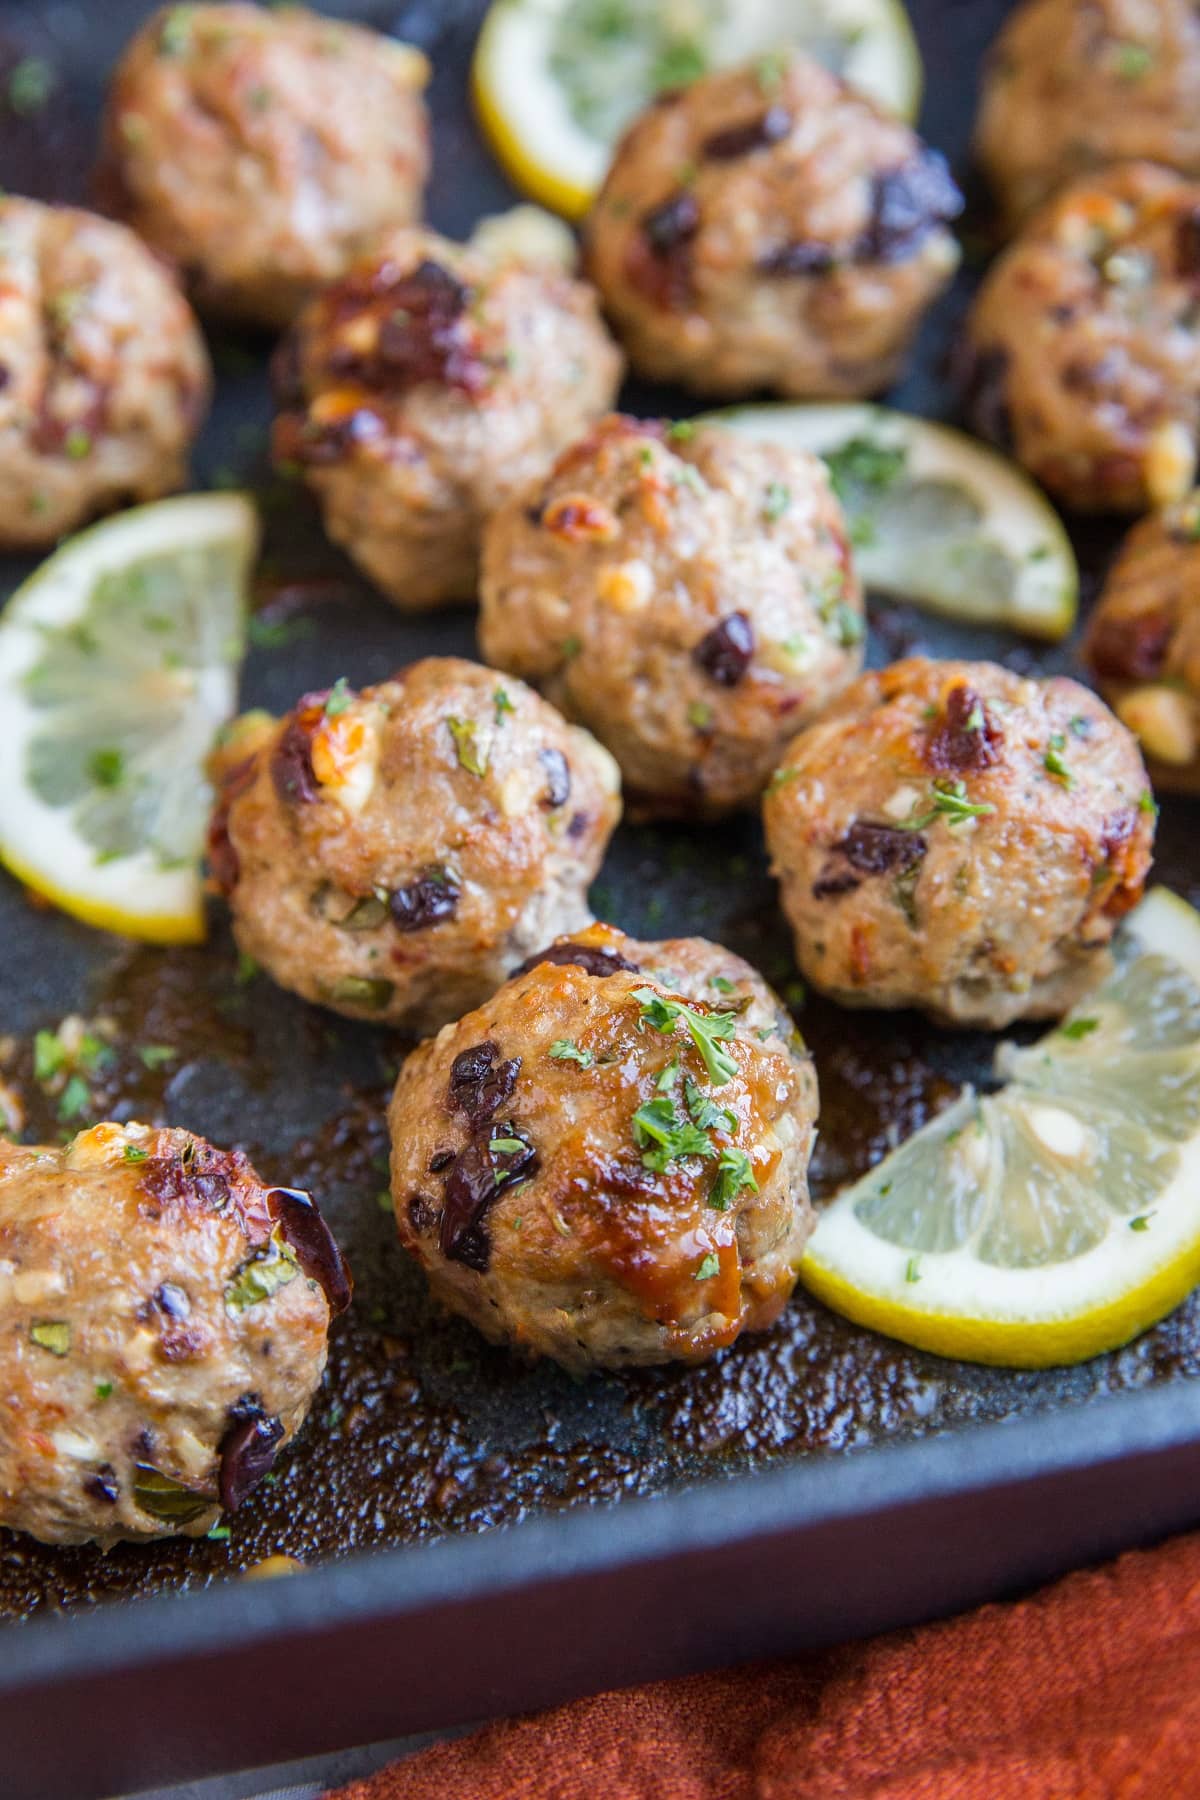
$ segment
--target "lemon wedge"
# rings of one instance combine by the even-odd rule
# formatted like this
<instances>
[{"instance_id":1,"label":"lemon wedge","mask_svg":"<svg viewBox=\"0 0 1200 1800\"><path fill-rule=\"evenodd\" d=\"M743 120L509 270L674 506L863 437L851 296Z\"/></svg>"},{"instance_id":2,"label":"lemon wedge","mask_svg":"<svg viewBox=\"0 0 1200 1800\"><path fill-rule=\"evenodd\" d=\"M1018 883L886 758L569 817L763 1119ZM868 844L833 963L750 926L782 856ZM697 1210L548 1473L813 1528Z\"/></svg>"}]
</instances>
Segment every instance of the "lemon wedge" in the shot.
<instances>
[{"instance_id":1,"label":"lemon wedge","mask_svg":"<svg viewBox=\"0 0 1200 1800\"><path fill-rule=\"evenodd\" d=\"M1048 641L1058 641L1073 629L1078 605L1078 568L1066 530L1044 494L1006 458L953 428L882 407L858 403L819 405L769 403L710 414L714 421L754 437L810 451L826 460L849 522L856 566L868 589L907 600L970 626L997 625Z\"/></svg>"},{"instance_id":2,"label":"lemon wedge","mask_svg":"<svg viewBox=\"0 0 1200 1800\"><path fill-rule=\"evenodd\" d=\"M515 183L539 202L573 219L587 212L622 130L658 91L683 85L710 69L745 62L785 46L804 49L888 109L912 121L920 103L922 69L915 39L902 0L698 0L494 0L483 25L473 61L472 88L479 118L497 156Z\"/></svg>"},{"instance_id":3,"label":"lemon wedge","mask_svg":"<svg viewBox=\"0 0 1200 1800\"><path fill-rule=\"evenodd\" d=\"M257 545L257 517L247 498L233 494L203 494L167 500L126 511L70 539L23 584L0 615L0 700L6 724L0 739L0 860L24 884L86 923L161 944L195 942L205 935L200 859L210 798L202 767L215 732L234 710L244 630L246 586Z\"/></svg>"},{"instance_id":4,"label":"lemon wedge","mask_svg":"<svg viewBox=\"0 0 1200 1800\"><path fill-rule=\"evenodd\" d=\"M1155 889L1128 920L1116 943L1114 972L1052 1032L1027 1049L1002 1045L995 1062L1005 1085L988 1097L968 1091L824 1209L800 1270L803 1283L835 1311L901 1341L954 1358L1023 1368L1074 1363L1125 1343L1169 1313L1200 1280L1200 914L1165 889Z\"/></svg>"}]
</instances>

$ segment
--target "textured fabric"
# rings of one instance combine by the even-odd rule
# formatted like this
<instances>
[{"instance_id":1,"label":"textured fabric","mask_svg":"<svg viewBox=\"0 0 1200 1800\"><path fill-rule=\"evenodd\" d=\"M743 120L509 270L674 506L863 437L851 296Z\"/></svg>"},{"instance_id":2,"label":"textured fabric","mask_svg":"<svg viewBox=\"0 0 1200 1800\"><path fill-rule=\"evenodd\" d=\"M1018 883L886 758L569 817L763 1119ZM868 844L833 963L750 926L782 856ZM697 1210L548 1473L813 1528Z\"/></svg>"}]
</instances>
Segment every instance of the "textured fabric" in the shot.
<instances>
[{"instance_id":1,"label":"textured fabric","mask_svg":"<svg viewBox=\"0 0 1200 1800\"><path fill-rule=\"evenodd\" d=\"M800 1658L605 1694L437 1746L339 1792L342 1800L577 1800L581 1794L612 1800L946 1800L1165 1800L1200 1795L1200 1540L1200 1533L1069 1578L1025 1601L986 1607L959 1619Z\"/></svg>"}]
</instances>

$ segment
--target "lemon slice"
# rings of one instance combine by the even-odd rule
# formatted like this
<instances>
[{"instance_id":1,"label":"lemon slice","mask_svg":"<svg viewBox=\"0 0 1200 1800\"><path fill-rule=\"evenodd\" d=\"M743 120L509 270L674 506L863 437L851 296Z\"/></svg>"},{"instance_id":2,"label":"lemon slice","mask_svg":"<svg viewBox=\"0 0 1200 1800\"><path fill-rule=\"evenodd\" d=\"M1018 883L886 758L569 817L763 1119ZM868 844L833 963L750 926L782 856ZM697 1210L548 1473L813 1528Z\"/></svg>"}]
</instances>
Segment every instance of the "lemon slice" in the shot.
<instances>
[{"instance_id":1,"label":"lemon slice","mask_svg":"<svg viewBox=\"0 0 1200 1800\"><path fill-rule=\"evenodd\" d=\"M573 219L585 214L606 172L613 146L627 124L659 90L685 84L711 68L740 63L785 46L802 48L893 112L912 121L919 107L922 79L919 52L902 0L707 0L494 0L485 20L473 60L472 87L479 117L495 152L515 183L537 200Z\"/></svg>"},{"instance_id":2,"label":"lemon slice","mask_svg":"<svg viewBox=\"0 0 1200 1800\"><path fill-rule=\"evenodd\" d=\"M955 429L870 404L767 404L713 413L714 420L749 435L817 453L827 462L850 523L856 565L866 585L877 592L903 598L968 625L999 625L1052 642L1067 636L1076 620L1079 569L1061 520L1038 488L1004 457Z\"/></svg>"},{"instance_id":3,"label":"lemon slice","mask_svg":"<svg viewBox=\"0 0 1200 1800\"><path fill-rule=\"evenodd\" d=\"M955 1358L1022 1367L1074 1363L1126 1342L1170 1312L1200 1280L1200 914L1160 888L1129 918L1116 946L1116 971L1055 1030L1028 1049L1001 1046L996 1069L1007 1085L984 1098L968 1091L824 1210L799 1272L806 1285L837 1312L905 1342Z\"/></svg>"},{"instance_id":4,"label":"lemon slice","mask_svg":"<svg viewBox=\"0 0 1200 1800\"><path fill-rule=\"evenodd\" d=\"M0 614L0 701L6 726L0 737L0 860L26 885L88 923L152 942L195 942L204 936L200 859L210 798L202 767L216 730L234 709L243 635L246 584L257 545L257 520L249 501L236 494L205 494L172 499L129 510L74 537L39 567Z\"/></svg>"}]
</instances>

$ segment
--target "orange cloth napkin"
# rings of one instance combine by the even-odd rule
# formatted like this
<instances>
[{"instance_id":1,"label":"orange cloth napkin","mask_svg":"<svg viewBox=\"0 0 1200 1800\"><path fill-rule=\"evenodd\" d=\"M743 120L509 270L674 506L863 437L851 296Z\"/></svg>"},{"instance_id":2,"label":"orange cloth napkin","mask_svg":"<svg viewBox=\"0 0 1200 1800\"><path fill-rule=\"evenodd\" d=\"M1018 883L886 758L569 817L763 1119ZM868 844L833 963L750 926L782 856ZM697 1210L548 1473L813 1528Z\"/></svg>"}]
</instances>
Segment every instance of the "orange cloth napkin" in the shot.
<instances>
[{"instance_id":1,"label":"orange cloth napkin","mask_svg":"<svg viewBox=\"0 0 1200 1800\"><path fill-rule=\"evenodd\" d=\"M437 1746L342 1790L339 1800L734 1800L1015 1800L1181 1800L1200 1795L1200 1533L1068 1578L1022 1602L991 1605L958 1619L798 1658L603 1694L540 1715L494 1724L467 1738Z\"/></svg>"}]
</instances>

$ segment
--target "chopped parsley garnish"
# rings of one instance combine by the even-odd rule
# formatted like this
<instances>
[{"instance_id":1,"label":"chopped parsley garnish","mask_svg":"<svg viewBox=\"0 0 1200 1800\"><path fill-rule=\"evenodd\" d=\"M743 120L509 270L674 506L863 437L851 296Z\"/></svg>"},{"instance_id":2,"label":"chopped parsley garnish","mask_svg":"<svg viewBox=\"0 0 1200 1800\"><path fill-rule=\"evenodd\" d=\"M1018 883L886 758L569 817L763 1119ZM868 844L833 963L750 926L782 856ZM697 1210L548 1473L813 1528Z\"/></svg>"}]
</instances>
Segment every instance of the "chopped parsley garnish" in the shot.
<instances>
[{"instance_id":1,"label":"chopped parsley garnish","mask_svg":"<svg viewBox=\"0 0 1200 1800\"><path fill-rule=\"evenodd\" d=\"M686 1105L693 1123L702 1130L723 1129L731 1132L736 1131L738 1123L737 1115L730 1109L721 1107L688 1076L684 1085ZM677 1072L678 1064L668 1065L672 1071Z\"/></svg>"},{"instance_id":2,"label":"chopped parsley garnish","mask_svg":"<svg viewBox=\"0 0 1200 1800\"><path fill-rule=\"evenodd\" d=\"M783 81L787 66L787 54L781 50L774 50L762 56L755 65L755 73L758 84L765 94L776 92Z\"/></svg>"},{"instance_id":3,"label":"chopped parsley garnish","mask_svg":"<svg viewBox=\"0 0 1200 1800\"><path fill-rule=\"evenodd\" d=\"M94 1390L95 1396L98 1400L103 1400L111 1397L115 1386L111 1380L96 1382Z\"/></svg>"},{"instance_id":4,"label":"chopped parsley garnish","mask_svg":"<svg viewBox=\"0 0 1200 1800\"><path fill-rule=\"evenodd\" d=\"M168 56L182 55L189 47L193 18L196 8L192 5L181 5L172 8L164 19L159 36L158 46L161 53Z\"/></svg>"},{"instance_id":5,"label":"chopped parsley garnish","mask_svg":"<svg viewBox=\"0 0 1200 1800\"><path fill-rule=\"evenodd\" d=\"M123 1159L129 1163L140 1163L148 1160L149 1152L144 1147L127 1143L123 1148Z\"/></svg>"},{"instance_id":6,"label":"chopped parsley garnish","mask_svg":"<svg viewBox=\"0 0 1200 1800\"><path fill-rule=\"evenodd\" d=\"M1139 811L1157 817L1159 810L1158 805L1151 792L1148 788L1139 796L1138 807Z\"/></svg>"},{"instance_id":7,"label":"chopped parsley garnish","mask_svg":"<svg viewBox=\"0 0 1200 1800\"><path fill-rule=\"evenodd\" d=\"M1151 49L1135 42L1125 42L1118 45L1115 61L1117 73L1123 81L1135 82L1141 80L1153 66L1154 55Z\"/></svg>"},{"instance_id":8,"label":"chopped parsley garnish","mask_svg":"<svg viewBox=\"0 0 1200 1800\"><path fill-rule=\"evenodd\" d=\"M1043 760L1043 765L1049 774L1069 789L1074 787L1075 779L1065 761L1062 754L1066 744L1066 739L1064 733L1053 733L1050 738Z\"/></svg>"},{"instance_id":9,"label":"chopped parsley garnish","mask_svg":"<svg viewBox=\"0 0 1200 1800\"><path fill-rule=\"evenodd\" d=\"M887 491L904 471L908 452L902 447L885 446L866 437L853 437L837 449L823 454L834 491L844 503L856 492L879 495Z\"/></svg>"},{"instance_id":10,"label":"chopped parsley garnish","mask_svg":"<svg viewBox=\"0 0 1200 1800\"><path fill-rule=\"evenodd\" d=\"M91 1102L91 1096L86 1082L80 1074L72 1074L64 1086L58 1105L58 1118L65 1123L81 1117L86 1113Z\"/></svg>"},{"instance_id":11,"label":"chopped parsley garnish","mask_svg":"<svg viewBox=\"0 0 1200 1800\"><path fill-rule=\"evenodd\" d=\"M584 1069L592 1067L595 1059L591 1050L581 1050L572 1040L558 1039L550 1046L549 1054L553 1059L577 1062Z\"/></svg>"},{"instance_id":12,"label":"chopped parsley garnish","mask_svg":"<svg viewBox=\"0 0 1200 1800\"><path fill-rule=\"evenodd\" d=\"M707 1134L689 1121L680 1119L674 1102L668 1095L661 1095L638 1108L633 1117L632 1126L635 1143L643 1150L642 1162L644 1166L658 1173L664 1173L669 1163L691 1156L712 1157L715 1148Z\"/></svg>"},{"instance_id":13,"label":"chopped parsley garnish","mask_svg":"<svg viewBox=\"0 0 1200 1800\"><path fill-rule=\"evenodd\" d=\"M708 1252L701 1261L696 1270L693 1279L699 1281L711 1279L719 1273L720 1263L718 1255L713 1252Z\"/></svg>"},{"instance_id":14,"label":"chopped parsley garnish","mask_svg":"<svg viewBox=\"0 0 1200 1800\"><path fill-rule=\"evenodd\" d=\"M65 1321L38 1321L31 1325L29 1335L32 1342L41 1348L58 1357L64 1357L70 1352L72 1335L70 1323Z\"/></svg>"},{"instance_id":15,"label":"chopped parsley garnish","mask_svg":"<svg viewBox=\"0 0 1200 1800\"><path fill-rule=\"evenodd\" d=\"M67 434L64 441L64 449L69 459L78 461L87 457L92 449L92 439L89 433L81 427L73 427Z\"/></svg>"},{"instance_id":16,"label":"chopped parsley garnish","mask_svg":"<svg viewBox=\"0 0 1200 1800\"><path fill-rule=\"evenodd\" d=\"M498 687L494 690L493 697L496 723L500 725L505 714L512 713L516 710L505 689Z\"/></svg>"},{"instance_id":17,"label":"chopped parsley garnish","mask_svg":"<svg viewBox=\"0 0 1200 1800\"><path fill-rule=\"evenodd\" d=\"M717 1085L722 1085L737 1073L737 1064L728 1054L718 1048L719 1043L732 1039L735 1034L736 1014L732 1012L704 1014L683 1003L667 1000L649 988L635 989L633 997L640 1003L642 1020L661 1032L672 1032L676 1022L682 1019L703 1060L710 1079Z\"/></svg>"},{"instance_id":18,"label":"chopped parsley garnish","mask_svg":"<svg viewBox=\"0 0 1200 1800\"><path fill-rule=\"evenodd\" d=\"M206 1534L207 1540L218 1542L228 1542L231 1537L231 1528L227 1525L218 1523L213 1525Z\"/></svg>"},{"instance_id":19,"label":"chopped parsley garnish","mask_svg":"<svg viewBox=\"0 0 1200 1800\"><path fill-rule=\"evenodd\" d=\"M252 614L247 621L247 635L249 643L256 648L271 650L281 649L304 637L312 635L315 628L312 620L307 618L271 619L259 614Z\"/></svg>"},{"instance_id":20,"label":"chopped parsley garnish","mask_svg":"<svg viewBox=\"0 0 1200 1800\"><path fill-rule=\"evenodd\" d=\"M503 1154L516 1154L528 1148L524 1140L508 1135L493 1136L489 1142L489 1150L494 1153Z\"/></svg>"},{"instance_id":21,"label":"chopped parsley garnish","mask_svg":"<svg viewBox=\"0 0 1200 1800\"><path fill-rule=\"evenodd\" d=\"M670 442L689 442L696 434L696 424L691 420L678 420L668 428L666 435Z\"/></svg>"},{"instance_id":22,"label":"chopped parsley garnish","mask_svg":"<svg viewBox=\"0 0 1200 1800\"><path fill-rule=\"evenodd\" d=\"M919 1256L914 1255L908 1259L905 1272L905 1280L909 1283L915 1283L920 1280L919 1267Z\"/></svg>"},{"instance_id":23,"label":"chopped parsley garnish","mask_svg":"<svg viewBox=\"0 0 1200 1800\"><path fill-rule=\"evenodd\" d=\"M792 767L782 767L774 770L769 778L766 789L767 794L776 791L790 781L796 778L798 771Z\"/></svg>"},{"instance_id":24,"label":"chopped parsley garnish","mask_svg":"<svg viewBox=\"0 0 1200 1800\"><path fill-rule=\"evenodd\" d=\"M735 991L734 983L727 978L721 975L715 975L710 978L710 985L724 993L731 993Z\"/></svg>"},{"instance_id":25,"label":"chopped parsley garnish","mask_svg":"<svg viewBox=\"0 0 1200 1800\"><path fill-rule=\"evenodd\" d=\"M326 699L324 709L325 715L330 718L335 718L344 712L351 704L354 696L345 677L338 677Z\"/></svg>"},{"instance_id":26,"label":"chopped parsley garnish","mask_svg":"<svg viewBox=\"0 0 1200 1800\"><path fill-rule=\"evenodd\" d=\"M730 1145L721 1152L717 1173L708 1201L709 1206L720 1211L726 1210L741 1191L747 1188L754 1192L759 1190L749 1156L745 1151Z\"/></svg>"},{"instance_id":27,"label":"chopped parsley garnish","mask_svg":"<svg viewBox=\"0 0 1200 1800\"><path fill-rule=\"evenodd\" d=\"M769 522L773 523L779 520L791 506L792 496L790 488L784 483L772 481L767 488L763 508L763 517Z\"/></svg>"},{"instance_id":28,"label":"chopped parsley garnish","mask_svg":"<svg viewBox=\"0 0 1200 1800\"><path fill-rule=\"evenodd\" d=\"M137 1053L141 1061L146 1068L153 1071L161 1068L178 1058L178 1052L172 1047L159 1044L146 1044L138 1047Z\"/></svg>"},{"instance_id":29,"label":"chopped parsley garnish","mask_svg":"<svg viewBox=\"0 0 1200 1800\"><path fill-rule=\"evenodd\" d=\"M89 761L89 773L93 782L98 786L106 788L114 788L120 785L124 774L124 757L122 752L115 748L103 748L95 751Z\"/></svg>"},{"instance_id":30,"label":"chopped parsley garnish","mask_svg":"<svg viewBox=\"0 0 1200 1800\"><path fill-rule=\"evenodd\" d=\"M486 773L488 762L488 747L478 743L477 728L473 721L461 719L452 715L447 718L447 724L455 743L458 763L465 770L477 777L483 777Z\"/></svg>"},{"instance_id":31,"label":"chopped parsley garnish","mask_svg":"<svg viewBox=\"0 0 1200 1800\"><path fill-rule=\"evenodd\" d=\"M1081 1017L1064 1023L1060 1028L1060 1034L1069 1040L1074 1041L1081 1040L1099 1027L1101 1021L1095 1017Z\"/></svg>"},{"instance_id":32,"label":"chopped parsley garnish","mask_svg":"<svg viewBox=\"0 0 1200 1800\"><path fill-rule=\"evenodd\" d=\"M705 702L691 702L687 709L687 718L690 725L697 730L704 731L711 727L714 717L713 707Z\"/></svg>"},{"instance_id":33,"label":"chopped parsley garnish","mask_svg":"<svg viewBox=\"0 0 1200 1800\"><path fill-rule=\"evenodd\" d=\"M992 814L997 810L992 802L974 803L970 801L964 781L939 778L932 785L928 810L914 812L909 818L899 822L899 829L916 832L925 829L941 816L952 826L967 820Z\"/></svg>"},{"instance_id":34,"label":"chopped parsley garnish","mask_svg":"<svg viewBox=\"0 0 1200 1800\"><path fill-rule=\"evenodd\" d=\"M1139 1232L1145 1231L1149 1229L1150 1219L1154 1216L1153 1212L1148 1214L1137 1216L1130 1220L1130 1229Z\"/></svg>"}]
</instances>

